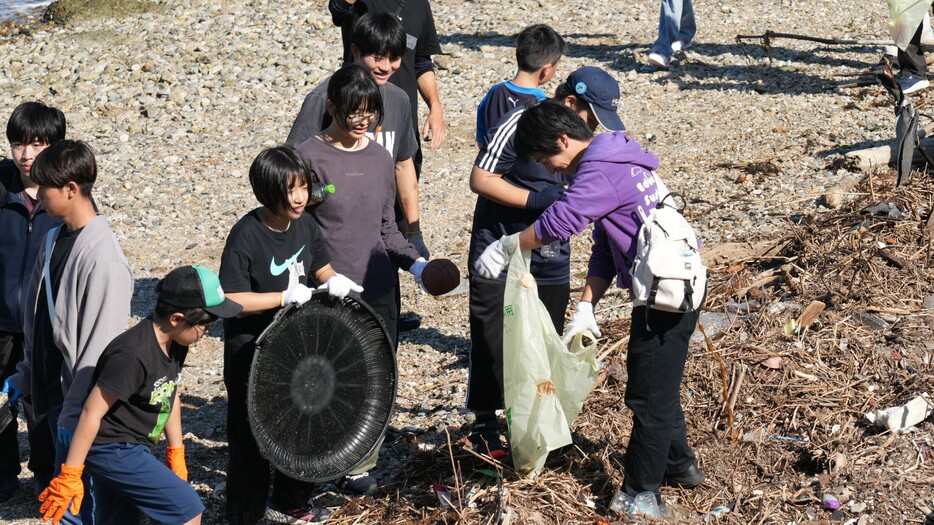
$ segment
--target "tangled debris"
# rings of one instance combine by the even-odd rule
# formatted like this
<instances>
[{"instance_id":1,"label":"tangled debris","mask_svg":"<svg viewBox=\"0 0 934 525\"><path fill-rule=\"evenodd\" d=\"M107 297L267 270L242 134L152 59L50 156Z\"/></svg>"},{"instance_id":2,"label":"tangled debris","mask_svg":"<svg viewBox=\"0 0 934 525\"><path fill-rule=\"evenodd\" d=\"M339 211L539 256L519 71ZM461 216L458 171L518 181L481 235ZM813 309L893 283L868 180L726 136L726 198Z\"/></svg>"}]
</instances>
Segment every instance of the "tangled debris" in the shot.
<instances>
[{"instance_id":1,"label":"tangled debris","mask_svg":"<svg viewBox=\"0 0 934 525\"><path fill-rule=\"evenodd\" d=\"M929 419L899 434L883 430L864 419L867 412L902 404L932 388L934 345L934 285L931 244L934 233L934 182L919 175L910 184L894 189L894 171L872 174L854 189L859 197L838 209L790 222L785 236L712 247L708 256L712 270L708 309L701 318L713 340L708 347L697 343L684 375L682 395L690 436L708 481L694 491L663 489L663 497L676 505L682 523L910 523L933 519L930 487L934 484L934 442ZM520 479L505 465L483 460L466 446L466 428L449 429L449 445L422 452L376 499L346 503L331 520L336 523L378 522L383 523L597 523L626 521L605 510L623 477L622 460L631 423L624 405L627 319L619 319L605 327L604 369L574 428L574 445L552 454L543 473L532 480ZM450 494L450 505L430 489L442 484Z\"/></svg>"}]
</instances>

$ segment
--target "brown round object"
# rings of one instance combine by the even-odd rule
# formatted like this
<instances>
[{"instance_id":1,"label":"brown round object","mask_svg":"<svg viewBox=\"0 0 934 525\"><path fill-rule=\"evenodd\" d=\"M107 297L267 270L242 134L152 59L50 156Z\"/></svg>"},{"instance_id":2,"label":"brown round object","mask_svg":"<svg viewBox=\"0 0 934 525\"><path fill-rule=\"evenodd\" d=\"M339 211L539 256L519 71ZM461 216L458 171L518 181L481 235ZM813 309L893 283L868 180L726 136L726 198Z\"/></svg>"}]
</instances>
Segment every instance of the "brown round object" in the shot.
<instances>
[{"instance_id":1,"label":"brown round object","mask_svg":"<svg viewBox=\"0 0 934 525\"><path fill-rule=\"evenodd\" d=\"M433 296L437 296L445 294L453 290L460 284L461 280L460 272L456 265L448 259L431 259L424 268L422 274L422 284L427 292Z\"/></svg>"}]
</instances>

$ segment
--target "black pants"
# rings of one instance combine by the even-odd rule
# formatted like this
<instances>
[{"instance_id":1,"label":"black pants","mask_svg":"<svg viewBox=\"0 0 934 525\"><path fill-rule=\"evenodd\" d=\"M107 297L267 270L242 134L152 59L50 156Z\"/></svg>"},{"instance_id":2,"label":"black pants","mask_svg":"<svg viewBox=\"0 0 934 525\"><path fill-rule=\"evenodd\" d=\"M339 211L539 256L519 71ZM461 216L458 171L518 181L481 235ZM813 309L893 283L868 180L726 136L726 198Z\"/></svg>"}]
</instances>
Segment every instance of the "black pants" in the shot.
<instances>
[{"instance_id":1,"label":"black pants","mask_svg":"<svg viewBox=\"0 0 934 525\"><path fill-rule=\"evenodd\" d=\"M687 441L684 416L680 399L680 386L688 350L689 339L695 327L699 312L685 314L671 313L639 307L634 308L627 359L628 380L624 404L632 411L633 427L624 461L625 474L624 490L632 496L645 491L655 492L657 498L665 473L681 473L697 460Z\"/></svg>"},{"instance_id":2,"label":"black pants","mask_svg":"<svg viewBox=\"0 0 934 525\"><path fill-rule=\"evenodd\" d=\"M296 480L270 467L269 463L260 453L248 421L247 400L249 375L256 347L251 344L244 347L237 352L225 352L224 379L228 394L227 430L229 460L227 476L227 521L236 525L254 525L264 516L268 495L272 505L279 509L290 509L304 506L314 490L314 484ZM392 342L398 337L395 330L398 314L395 304L396 290L391 290L367 303L382 320ZM270 479L272 483L271 497L269 493ZM373 454L374 462L378 449Z\"/></svg>"},{"instance_id":3,"label":"black pants","mask_svg":"<svg viewBox=\"0 0 934 525\"><path fill-rule=\"evenodd\" d=\"M55 451L46 416L34 419L29 403L30 395L21 400L24 410L24 414L27 424L30 453L28 468L36 475L50 479L54 471L54 463ZM21 459L17 437L17 424L14 419L0 434L0 476L18 477L21 471L20 463ZM17 364L23 359L23 333L0 332L0 384L15 373Z\"/></svg>"},{"instance_id":4,"label":"black pants","mask_svg":"<svg viewBox=\"0 0 934 525\"><path fill-rule=\"evenodd\" d=\"M471 343L467 401L467 408L474 410L486 410L491 411L504 408L503 379L503 307L505 282L470 276L470 325ZM556 330L559 334L563 332L566 311L569 300L570 287L568 283L560 285L538 285L539 297L549 313Z\"/></svg>"},{"instance_id":5,"label":"black pants","mask_svg":"<svg viewBox=\"0 0 934 525\"><path fill-rule=\"evenodd\" d=\"M227 429L229 461L227 476L227 497L226 516L229 523L237 525L253 525L264 517L271 479L272 483L271 504L280 509L297 508L303 506L311 495L314 485L291 478L273 468L261 455L249 424L247 408L247 397L249 374L256 346L249 344L235 352L225 352L224 379L228 395Z\"/></svg>"},{"instance_id":6,"label":"black pants","mask_svg":"<svg viewBox=\"0 0 934 525\"><path fill-rule=\"evenodd\" d=\"M909 74L926 80L926 60L924 54L921 50L921 37L925 24L923 20L912 37L905 51L898 50L897 57L903 74Z\"/></svg>"}]
</instances>

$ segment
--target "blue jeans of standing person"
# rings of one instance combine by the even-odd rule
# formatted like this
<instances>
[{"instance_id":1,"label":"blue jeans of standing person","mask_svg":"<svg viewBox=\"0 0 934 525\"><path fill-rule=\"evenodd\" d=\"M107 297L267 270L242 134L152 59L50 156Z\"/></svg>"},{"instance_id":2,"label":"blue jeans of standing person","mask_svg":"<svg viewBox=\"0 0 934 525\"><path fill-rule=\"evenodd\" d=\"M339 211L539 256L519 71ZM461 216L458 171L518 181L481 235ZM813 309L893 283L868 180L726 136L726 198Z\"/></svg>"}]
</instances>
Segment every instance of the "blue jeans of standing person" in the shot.
<instances>
[{"instance_id":1,"label":"blue jeans of standing person","mask_svg":"<svg viewBox=\"0 0 934 525\"><path fill-rule=\"evenodd\" d=\"M678 474L687 470L697 460L687 441L684 416L680 398L680 386L688 350L689 340L695 328L699 312L671 313L640 306L633 309L627 359L628 378L625 402L632 412L633 426L624 461L625 476L623 488L631 497L645 491L654 492L660 501L659 488L666 474Z\"/></svg>"},{"instance_id":2,"label":"blue jeans of standing person","mask_svg":"<svg viewBox=\"0 0 934 525\"><path fill-rule=\"evenodd\" d=\"M652 47L651 51L669 58L672 54L672 43L680 40L686 44L690 43L696 32L696 27L692 0L662 0L661 4L658 37Z\"/></svg>"},{"instance_id":3,"label":"blue jeans of standing person","mask_svg":"<svg viewBox=\"0 0 934 525\"><path fill-rule=\"evenodd\" d=\"M73 515L69 505L60 523L66 525L94 525L94 498L92 493L93 483L89 474L85 472L82 477L84 485L84 498L78 516ZM48 421L55 447L55 476L60 475L62 463L64 464L68 454L68 446L57 439L58 427L58 420L63 408L62 401L53 402L50 400L48 407Z\"/></svg>"}]
</instances>

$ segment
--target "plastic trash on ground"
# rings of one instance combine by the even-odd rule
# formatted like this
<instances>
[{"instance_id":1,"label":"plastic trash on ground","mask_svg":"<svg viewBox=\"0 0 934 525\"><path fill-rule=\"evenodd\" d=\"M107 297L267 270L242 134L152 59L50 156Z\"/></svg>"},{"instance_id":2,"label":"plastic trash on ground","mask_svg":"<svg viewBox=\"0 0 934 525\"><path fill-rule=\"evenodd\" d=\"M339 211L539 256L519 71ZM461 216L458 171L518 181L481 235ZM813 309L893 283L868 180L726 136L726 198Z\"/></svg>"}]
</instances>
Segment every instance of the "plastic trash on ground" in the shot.
<instances>
[{"instance_id":1,"label":"plastic trash on ground","mask_svg":"<svg viewBox=\"0 0 934 525\"><path fill-rule=\"evenodd\" d=\"M865 414L866 419L877 426L886 428L893 431L906 429L915 426L929 416L934 410L934 403L926 392L925 393L902 405L879 410Z\"/></svg>"}]
</instances>

